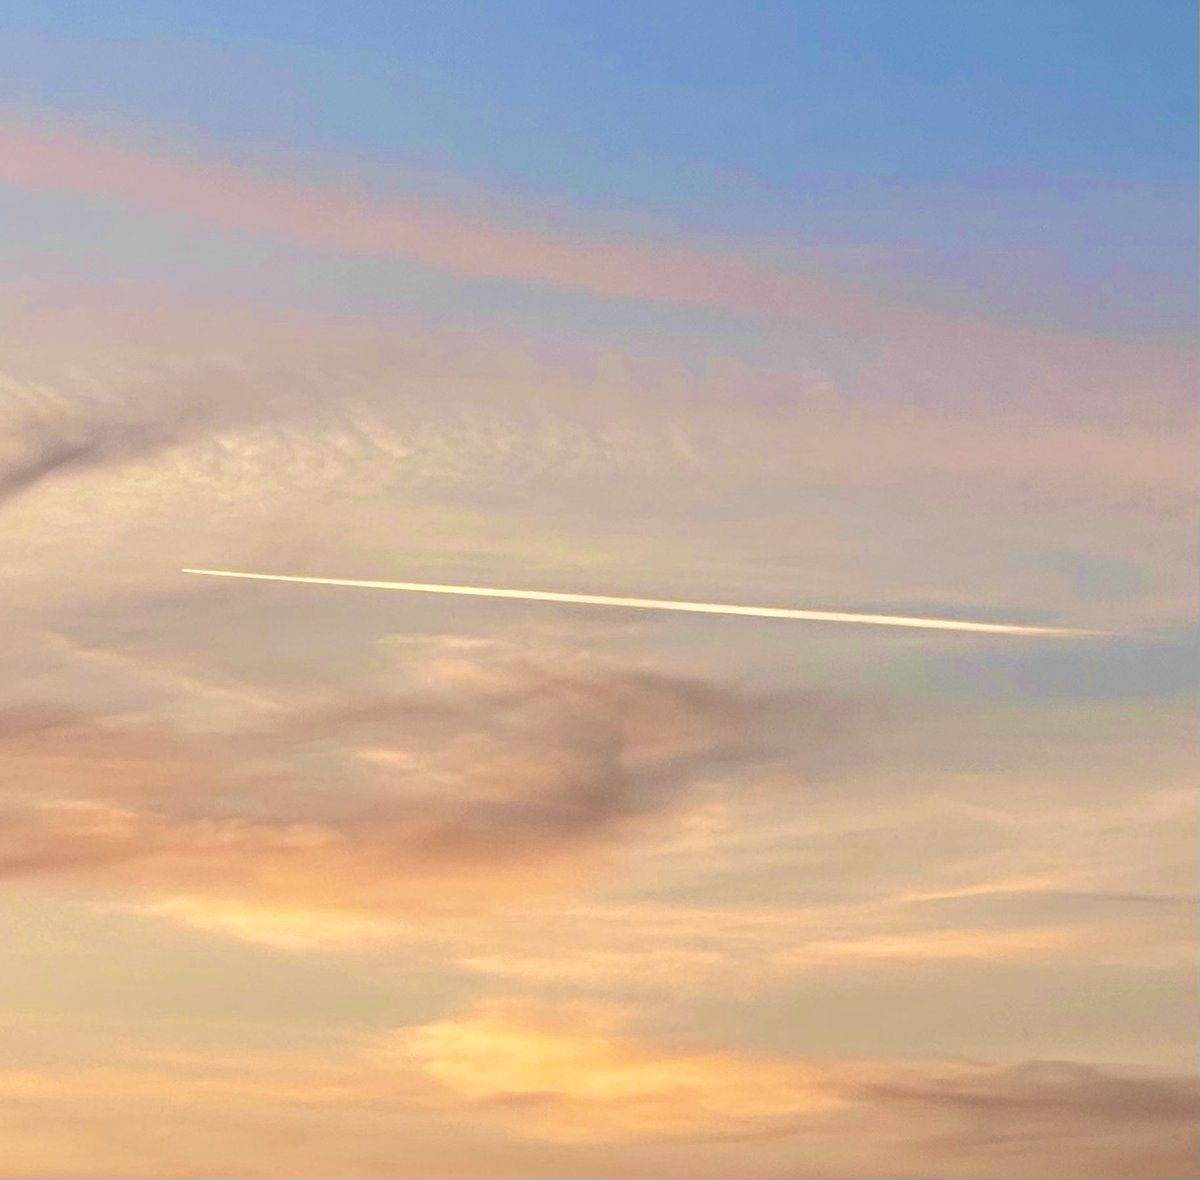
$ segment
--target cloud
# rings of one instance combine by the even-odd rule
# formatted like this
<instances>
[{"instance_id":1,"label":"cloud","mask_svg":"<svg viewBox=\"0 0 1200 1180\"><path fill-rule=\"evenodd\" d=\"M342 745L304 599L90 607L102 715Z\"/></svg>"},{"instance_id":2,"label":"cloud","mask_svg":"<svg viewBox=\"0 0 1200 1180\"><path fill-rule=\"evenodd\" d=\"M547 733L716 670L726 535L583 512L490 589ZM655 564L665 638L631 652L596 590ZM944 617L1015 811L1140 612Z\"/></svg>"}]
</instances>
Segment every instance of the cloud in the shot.
<instances>
[{"instance_id":1,"label":"cloud","mask_svg":"<svg viewBox=\"0 0 1200 1180\"><path fill-rule=\"evenodd\" d=\"M51 311L33 300L30 305L9 308L7 338L0 342L0 392L3 403L0 443L0 504L48 479L104 467L117 467L235 425L244 426L278 410L282 401L295 409L301 399L294 395L281 399L279 390L250 372L231 342L206 349L173 344L162 331L168 319L160 309L142 309L142 315L124 316L111 306L93 307L95 323L78 323L78 307L62 300Z\"/></svg>"},{"instance_id":2,"label":"cloud","mask_svg":"<svg viewBox=\"0 0 1200 1180\"><path fill-rule=\"evenodd\" d=\"M35 191L64 191L345 253L424 265L469 277L509 279L561 289L830 324L863 338L871 361L862 372L860 394L901 406L975 404L997 398L1017 407L1086 421L1101 417L1160 422L1164 416L1190 422L1195 363L1188 351L1152 341L1123 341L1025 328L951 310L938 313L824 274L817 276L756 263L735 253L684 242L629 242L606 236L533 231L440 207L375 198L336 181L275 178L231 165L105 143L68 130L11 123L0 127L0 181Z\"/></svg>"},{"instance_id":3,"label":"cloud","mask_svg":"<svg viewBox=\"0 0 1200 1180\"><path fill-rule=\"evenodd\" d=\"M296 904L275 904L191 895L173 896L134 906L135 912L161 917L196 930L213 932L249 943L284 951L300 952L356 950L370 949L404 940L411 945L419 939L413 923L389 914L374 913L306 901Z\"/></svg>"},{"instance_id":4,"label":"cloud","mask_svg":"<svg viewBox=\"0 0 1200 1180\"><path fill-rule=\"evenodd\" d=\"M570 479L611 471L696 467L674 421L674 409L658 396L682 379L676 365L645 365L619 399L605 385L604 371L612 358L601 349L554 349L525 340L427 327L410 321L348 321L267 312L238 305L113 292L5 300L5 331L0 336L0 495L5 499L61 476L134 467L143 477L142 498L153 503L175 481L200 482L210 502L335 489L348 494L402 494L414 486L518 488L546 472Z\"/></svg>"},{"instance_id":5,"label":"cloud","mask_svg":"<svg viewBox=\"0 0 1200 1180\"><path fill-rule=\"evenodd\" d=\"M1136 1178L1187 1175L1195 1160L1197 1080L1193 1075L1077 1061L847 1060L727 1048L637 1033L629 1009L589 1002L549 1003L526 997L489 999L434 1020L274 1053L136 1052L115 1045L102 1063L0 1070L0 1093L30 1113L28 1126L37 1127L47 1113L69 1107L81 1115L105 1110L118 1126L152 1100L161 1120L186 1126L190 1111L237 1117L238 1126L276 1125L290 1111L321 1111L321 1124L361 1129L384 1152L406 1134L395 1121L362 1123L362 1114L433 1119L451 1138L484 1127L547 1149L603 1150L605 1145L635 1145L691 1175L699 1149L707 1155L737 1143L741 1165L759 1166L755 1143L774 1142L771 1161L790 1150L807 1162L800 1175L1011 1176ZM559 1156L578 1175L580 1155Z\"/></svg>"},{"instance_id":6,"label":"cloud","mask_svg":"<svg viewBox=\"0 0 1200 1180\"><path fill-rule=\"evenodd\" d=\"M23 708L0 719L9 754L9 791L0 850L0 875L80 879L166 898L199 896L236 925L239 904L258 903L286 914L289 906L388 914L416 909L452 911L494 903L515 892L553 890L586 874L595 854L624 830L667 814L714 761L734 754L753 715L752 701L712 685L643 671L614 669L565 652L552 656L484 644L462 648L450 643L415 663L408 691L337 700L309 700L237 732L190 733ZM178 913L200 913L201 902L174 900Z\"/></svg>"},{"instance_id":7,"label":"cloud","mask_svg":"<svg viewBox=\"0 0 1200 1180\"><path fill-rule=\"evenodd\" d=\"M101 714L58 706L16 705L0 710L1 874L11 882L68 884L90 899L193 928L287 951L376 953L401 943L419 961L485 978L556 988L587 987L609 994L718 993L731 984L760 995L811 976L910 977L956 965L1111 963L1151 970L1186 968L1194 956L1188 905L1135 906L1110 898L1081 903L1079 889L1104 889L1119 865L1129 887L1159 888L1161 850L1177 847L1186 861L1193 801L1187 792L1143 790L1127 803L1109 804L1018 792L998 809L989 779L940 800L889 759L846 773L843 748L881 737L878 714L857 699L819 692L757 696L716 683L621 667L528 634L508 641L446 637L393 644L372 685L257 685L194 667L53 639L52 650L76 672L96 669L111 693L122 676L145 681L151 706ZM622 896L589 897L619 848Z\"/></svg>"},{"instance_id":8,"label":"cloud","mask_svg":"<svg viewBox=\"0 0 1200 1180\"><path fill-rule=\"evenodd\" d=\"M1135 1123L1172 1123L1189 1121L1195 1116L1197 1096L1195 1081L1185 1076L1149 1077L1114 1071L1090 1064L1067 1061L1029 1061L998 1067L961 1066L928 1076L866 1083L859 1092L862 1097L889 1103L925 1105L1003 1120L1014 1118L1033 1124L1026 1133L1051 1135L1061 1132L1064 1119L1100 1120L1111 1117Z\"/></svg>"},{"instance_id":9,"label":"cloud","mask_svg":"<svg viewBox=\"0 0 1200 1180\"><path fill-rule=\"evenodd\" d=\"M911 980L956 967L994 968L1002 964L1021 964L1052 971L1056 964L1118 964L1139 969L1188 968L1195 962L1190 906L1164 920L1132 920L1126 915L1037 914L1042 894L1032 891L1026 906L1034 914L1005 915L1010 925L972 912L952 924L926 907L880 891L866 900L775 906L767 904L719 907L585 904L530 916L506 915L489 928L458 927L449 943L427 949L484 978L535 987L588 989L599 994L661 996L687 989L691 995L722 995L735 986L741 994L767 996L809 979ZM335 945L336 931L330 931L324 945Z\"/></svg>"},{"instance_id":10,"label":"cloud","mask_svg":"<svg viewBox=\"0 0 1200 1180\"><path fill-rule=\"evenodd\" d=\"M1097 396L1085 415L1022 408L1017 399L927 407L882 389L877 397L810 371L756 370L716 356L702 378L679 362L622 360L602 351L388 323L350 324L210 303L117 299L42 299L12 309L0 357L13 396L0 399L0 467L11 497L0 516L0 542L12 556L7 578L30 602L96 606L113 589L170 596L179 566L259 568L421 581L602 589L618 594L980 617L1122 630L1190 612L1188 552L1196 481L1189 434L1179 423L1155 424L1149 396L1124 418ZM1100 555L1124 562L1146 589L1119 602L1012 555L1038 549ZM380 550L378 538L390 533L404 544Z\"/></svg>"},{"instance_id":11,"label":"cloud","mask_svg":"<svg viewBox=\"0 0 1200 1180\"><path fill-rule=\"evenodd\" d=\"M858 1094L865 1106L878 1108L883 1118L910 1121L923 1131L927 1153L959 1161L992 1159L994 1174L1027 1174L1040 1164L1045 1173L1077 1176L1170 1177L1194 1174L1200 1157L1195 1115L1200 1104L1200 1080L1194 1076L1047 1059L992 1066L976 1065L911 1068L864 1083Z\"/></svg>"},{"instance_id":12,"label":"cloud","mask_svg":"<svg viewBox=\"0 0 1200 1180\"><path fill-rule=\"evenodd\" d=\"M859 338L858 356L866 361L852 385L854 396L904 411L1004 405L1010 411L1087 423L1170 425L1192 430L1195 357L1189 350L1162 341L1106 339L965 313L955 292L944 294L938 311L886 289L877 293L832 274L757 262L737 249L683 241L621 241L611 235L516 228L501 218L466 214L437 206L371 197L337 173L317 180L276 179L250 168L125 146L31 121L0 126L0 180L33 191L66 191L183 219L175 229L186 235L188 220L239 229L345 254L423 265L468 277L497 278L567 290L827 325Z\"/></svg>"},{"instance_id":13,"label":"cloud","mask_svg":"<svg viewBox=\"0 0 1200 1180\"><path fill-rule=\"evenodd\" d=\"M1176 1143L1184 1154L1195 1136L1196 1079L1070 1062L972 1063L823 1061L654 1043L624 1032L622 1011L583 1004L546 1005L524 1001L492 1001L461 1016L396 1033L384 1044L464 1107L540 1140L584 1140L785 1136L874 1127L882 1139L939 1142L950 1127L957 1153L981 1152L998 1140L1010 1151L1054 1141L1054 1149L1146 1129Z\"/></svg>"},{"instance_id":14,"label":"cloud","mask_svg":"<svg viewBox=\"0 0 1200 1180\"><path fill-rule=\"evenodd\" d=\"M589 1004L553 1005L510 1001L488 1003L463 1016L395 1033L374 1050L417 1069L445 1099L540 1139L565 1141L754 1135L789 1132L801 1118L843 1101L820 1070L800 1063L743 1053L671 1048L640 1042L619 1033L621 1012Z\"/></svg>"},{"instance_id":15,"label":"cloud","mask_svg":"<svg viewBox=\"0 0 1200 1180\"><path fill-rule=\"evenodd\" d=\"M158 213L174 214L370 257L400 259L472 276L514 279L598 293L706 306L748 306L771 313L782 311L872 327L880 315L876 302L829 282L819 283L762 269L733 257L712 256L677 246L646 247L517 229L433 206L375 200L333 185L273 179L239 168L96 142L72 132L10 124L0 128L0 181L35 191L66 191L116 201Z\"/></svg>"},{"instance_id":16,"label":"cloud","mask_svg":"<svg viewBox=\"0 0 1200 1180\"><path fill-rule=\"evenodd\" d=\"M70 402L47 391L26 389L7 402L9 420L0 457L0 503L48 478L121 461L149 453L181 438L185 432L188 418L196 417L193 407L175 406L176 414L139 410L126 403L102 405Z\"/></svg>"},{"instance_id":17,"label":"cloud","mask_svg":"<svg viewBox=\"0 0 1200 1180\"><path fill-rule=\"evenodd\" d=\"M232 495L250 478L302 488L318 483L377 494L421 485L489 487L510 495L546 477L573 485L622 469L661 485L674 473L698 506L736 485L741 493L796 497L821 487L911 490L913 484L973 480L979 497L993 489L1062 506L1088 502L1112 509L1140 496L1177 514L1196 482L1188 445L1191 415L1168 414L1151 394L1156 379L1135 372L1113 377L1116 362L1096 357L1100 344L1044 366L1062 404L1039 392L1035 371L1012 372L992 398L961 395L1006 368L995 356L963 357L953 398L915 397L912 358L882 356L869 373L834 381L826 372L749 367L708 351L703 377L689 363L616 356L606 350L425 326L400 320L351 322L277 314L235 305L108 292L88 297L26 299L7 309L8 337L0 340L4 441L0 454L0 482L11 494L57 474L121 465L182 443L192 448L173 457L184 474L208 476L212 494ZM937 372L942 360L932 355L918 369ZM1009 346L992 340L991 351L1006 355Z\"/></svg>"}]
</instances>

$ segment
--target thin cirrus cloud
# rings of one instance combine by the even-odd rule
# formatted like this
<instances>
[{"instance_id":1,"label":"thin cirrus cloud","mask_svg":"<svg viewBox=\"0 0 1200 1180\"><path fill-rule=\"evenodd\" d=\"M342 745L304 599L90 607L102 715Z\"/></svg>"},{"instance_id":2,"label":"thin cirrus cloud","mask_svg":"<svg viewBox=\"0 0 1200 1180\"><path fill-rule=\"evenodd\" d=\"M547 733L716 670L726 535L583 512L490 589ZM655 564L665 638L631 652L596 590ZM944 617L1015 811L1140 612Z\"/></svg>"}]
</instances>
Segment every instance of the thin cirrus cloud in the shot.
<instances>
[{"instance_id":1,"label":"thin cirrus cloud","mask_svg":"<svg viewBox=\"0 0 1200 1180\"><path fill-rule=\"evenodd\" d=\"M490 222L414 204L384 203L333 188L268 179L237 168L98 143L68 132L37 130L11 124L0 128L0 181L35 190L50 189L115 200L155 212L177 214L347 252L410 261L467 275L528 281L598 293L719 307L744 307L773 313L806 314L872 329L881 310L872 299L795 277L777 274L731 259L707 256L683 249L643 248L512 230Z\"/></svg>"},{"instance_id":2,"label":"thin cirrus cloud","mask_svg":"<svg viewBox=\"0 0 1200 1180\"><path fill-rule=\"evenodd\" d=\"M1043 324L1025 327L954 310L932 311L898 297L751 261L722 246L634 243L514 229L495 219L369 197L343 185L273 178L234 166L95 141L77 133L9 122L0 126L0 182L35 191L56 191L275 237L302 246L429 266L464 277L501 278L566 290L828 324L859 340L846 391L876 406L952 408L986 406L1027 419L1036 445L1034 424L1057 418L1092 426L1102 423L1124 430L1191 429L1195 360L1188 350L1170 342L1063 333ZM43 470L78 468L91 462L87 445L81 450L55 445L33 456L12 475L14 488L35 480Z\"/></svg>"},{"instance_id":3,"label":"thin cirrus cloud","mask_svg":"<svg viewBox=\"0 0 1200 1180\"><path fill-rule=\"evenodd\" d=\"M510 526L494 531L506 506L535 498L541 512L612 499L604 484L618 470L634 504L654 502L650 530L686 511L697 524L629 554L621 566L648 570L642 586L676 590L670 570L744 559L768 525L799 568L810 564L803 539L833 536L840 547L860 528L863 492L879 506L869 526L883 544L928 513L942 533L1008 530L1013 544L1033 549L1069 529L1071 545L1112 552L1147 567L1147 580L1167 588L1176 584L1195 481L1187 431L1159 426L1034 416L998 403L985 416L876 403L809 375L719 365L702 381L665 362L621 365L597 348L550 349L451 332L420 335L411 324L339 326L312 317L241 315L197 301L103 308L87 300L28 301L8 319L0 352L5 378L0 446L1 530L14 555L13 578L53 577L63 594L84 595L94 583L73 579L78 563L103 550L96 572L131 568L173 582L179 565L266 568L283 560L281 548L240 548L248 522L271 518L275 537L309 520L305 501L338 512L339 553L321 559L427 582L575 589L570 571L548 564L568 533L584 547L597 537L595 518L558 519L551 543ZM479 544L463 523L433 546L423 542L446 525L414 525L413 497L449 488L484 494L495 557L490 567L450 572L443 558ZM1142 626L1149 612L1105 616L1032 584L1027 593L1002 592L1008 609L1108 629ZM873 586L810 586L781 594L817 605L879 601ZM358 555L387 526L407 537L404 569L388 570ZM663 594L670 598L770 603L780 590L767 586ZM1006 617L955 571L955 582L936 597ZM886 576L897 597L925 607L897 613L936 614L927 586L914 594L893 567ZM614 565L600 584L635 591ZM944 493L970 480L971 500ZM64 543L46 544L50 519Z\"/></svg>"},{"instance_id":4,"label":"thin cirrus cloud","mask_svg":"<svg viewBox=\"0 0 1200 1180\"><path fill-rule=\"evenodd\" d=\"M10 121L0 124L0 182L33 191L59 191L260 234L347 254L421 264L466 277L506 279L592 294L806 320L890 343L883 356L862 374L863 392L893 397L898 382L907 401L991 396L1026 405L1078 409L1076 393L1083 386L1093 414L1114 402L1123 414L1187 413L1195 361L1186 349L1144 341L1123 341L1012 326L947 307L939 312L823 274L819 277L754 262L723 246L625 241L515 229L495 220L411 202L390 202L358 193L344 185L277 179L246 168L100 141L78 132Z\"/></svg>"},{"instance_id":5,"label":"thin cirrus cloud","mask_svg":"<svg viewBox=\"0 0 1200 1180\"><path fill-rule=\"evenodd\" d=\"M1116 418L1123 429L1168 418L1176 429L1190 417L1195 360L1184 350L1152 342L1079 337L918 311L899 300L844 288L829 277L816 279L779 271L710 250L616 242L514 230L499 222L411 203L387 203L335 185L276 179L227 165L99 142L83 135L26 122L0 126L0 180L28 189L63 191L248 230L344 252L425 264L466 276L500 277L602 294L815 319L888 340L887 348L861 370L854 383L857 393L910 406L932 399L942 404L983 401L1053 413L1093 422ZM45 463L69 468L88 461L69 448L55 448L13 476L18 482L35 477Z\"/></svg>"},{"instance_id":6,"label":"thin cirrus cloud","mask_svg":"<svg viewBox=\"0 0 1200 1180\"><path fill-rule=\"evenodd\" d=\"M1056 420L1053 403L1025 413L1018 398L994 403L981 423L948 405L923 411L864 396L866 385L904 385L904 374L881 365L861 382L842 385L803 371L757 370L714 359L705 380L697 380L676 363L626 364L597 348L552 349L453 332L423 332L403 321L352 329L309 317L301 322L185 301L167 307L58 298L11 309L0 351L4 396L0 497L12 496L52 477L124 464L181 443L231 438L231 429L258 430L250 445L292 484L304 478L294 459L324 441L311 465L327 472L339 464L365 473L384 465L398 478L417 465L433 476L461 471L518 480L549 470L568 477L604 465L642 466L649 475L669 467L754 484L809 482L896 483L919 477L985 479L1063 497L1190 499L1195 480L1186 430L1143 420L1144 406L1127 419L1106 422L1102 387L1068 366L1058 373L1059 383L1089 397L1088 415ZM1015 373L1005 387L1037 388L1036 373ZM1126 383L1150 406L1153 379ZM972 369L953 377L971 387Z\"/></svg>"}]
</instances>

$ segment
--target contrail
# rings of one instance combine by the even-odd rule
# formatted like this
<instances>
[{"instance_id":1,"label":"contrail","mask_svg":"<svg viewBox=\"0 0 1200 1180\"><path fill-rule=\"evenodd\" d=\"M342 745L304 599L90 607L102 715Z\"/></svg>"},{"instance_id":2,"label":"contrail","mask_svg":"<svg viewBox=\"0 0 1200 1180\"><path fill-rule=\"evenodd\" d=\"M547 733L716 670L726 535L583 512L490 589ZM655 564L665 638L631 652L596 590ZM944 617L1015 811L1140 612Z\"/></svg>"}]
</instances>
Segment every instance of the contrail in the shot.
<instances>
[{"instance_id":1,"label":"contrail","mask_svg":"<svg viewBox=\"0 0 1200 1180\"><path fill-rule=\"evenodd\" d=\"M297 576L209 569L185 568L181 572L219 577L453 595L606 606L652 610L824 622L1012 635L1077 636L1098 634L1094 632L1063 628L901 616L691 602L543 591L420 583Z\"/></svg>"}]
</instances>

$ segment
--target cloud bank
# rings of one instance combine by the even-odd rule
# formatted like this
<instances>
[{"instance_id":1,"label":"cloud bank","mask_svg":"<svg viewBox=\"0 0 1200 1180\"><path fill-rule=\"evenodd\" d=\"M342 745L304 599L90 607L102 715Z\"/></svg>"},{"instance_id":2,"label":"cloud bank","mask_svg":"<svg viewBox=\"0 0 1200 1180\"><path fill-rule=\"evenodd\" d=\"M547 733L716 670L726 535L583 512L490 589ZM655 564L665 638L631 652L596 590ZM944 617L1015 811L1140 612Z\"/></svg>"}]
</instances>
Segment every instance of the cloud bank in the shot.
<instances>
[{"instance_id":1,"label":"cloud bank","mask_svg":"<svg viewBox=\"0 0 1200 1180\"><path fill-rule=\"evenodd\" d=\"M196 1112L237 1109L278 1121L291 1115L349 1128L361 1114L454 1119L469 1131L473 1124L553 1150L555 1144L588 1145L601 1151L625 1144L651 1148L691 1174L701 1153L711 1155L736 1142L754 1175L762 1174L754 1144L773 1144L801 1160L795 1175L1001 1176L1141 1180L1185 1176L1197 1161L1195 1076L1072 1061L836 1061L675 1042L632 1032L626 1010L588 1002L552 1003L516 997L489 1000L442 1018L345 1040L320 1052L143 1059L125 1052L98 1068L0 1070L0 1093L26 1109L27 1127L40 1128L52 1109L85 1111L102 1099L117 1134L79 1175L98 1175L140 1103L155 1102L159 1118L185 1127ZM298 1174L315 1175L321 1164L313 1159Z\"/></svg>"}]
</instances>

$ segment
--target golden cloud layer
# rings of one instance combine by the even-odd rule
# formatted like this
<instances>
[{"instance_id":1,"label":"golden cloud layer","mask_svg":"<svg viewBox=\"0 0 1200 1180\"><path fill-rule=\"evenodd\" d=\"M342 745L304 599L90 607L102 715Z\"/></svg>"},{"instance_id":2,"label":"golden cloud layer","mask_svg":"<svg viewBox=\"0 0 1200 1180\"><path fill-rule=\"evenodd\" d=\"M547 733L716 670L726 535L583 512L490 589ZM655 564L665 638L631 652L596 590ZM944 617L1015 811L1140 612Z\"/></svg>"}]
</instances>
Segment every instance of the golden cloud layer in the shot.
<instances>
[{"instance_id":1,"label":"golden cloud layer","mask_svg":"<svg viewBox=\"0 0 1200 1180\"><path fill-rule=\"evenodd\" d=\"M673 1044L627 1032L628 1012L613 1007L515 998L482 1002L463 1013L366 1037L322 1054L216 1056L193 1053L126 1059L81 1069L10 1069L0 1073L0 1094L31 1112L35 1129L53 1109L87 1112L103 1104L119 1143L121 1121L148 1104L161 1121L186 1124L192 1112L237 1110L241 1125L278 1121L290 1109L353 1127L354 1112L429 1114L468 1128L478 1124L545 1144L704 1143L774 1139L790 1145L798 1158L823 1159L830 1139L859 1144L849 1155L866 1167L879 1168L889 1158L904 1171L956 1177L983 1173L1064 1177L1167 1177L1196 1158L1195 1077L1073 1062L832 1061ZM379 1151L392 1141L386 1123L369 1127ZM103 1174L103 1156L78 1172L82 1176ZM848 1175L845 1157L829 1174Z\"/></svg>"}]
</instances>

